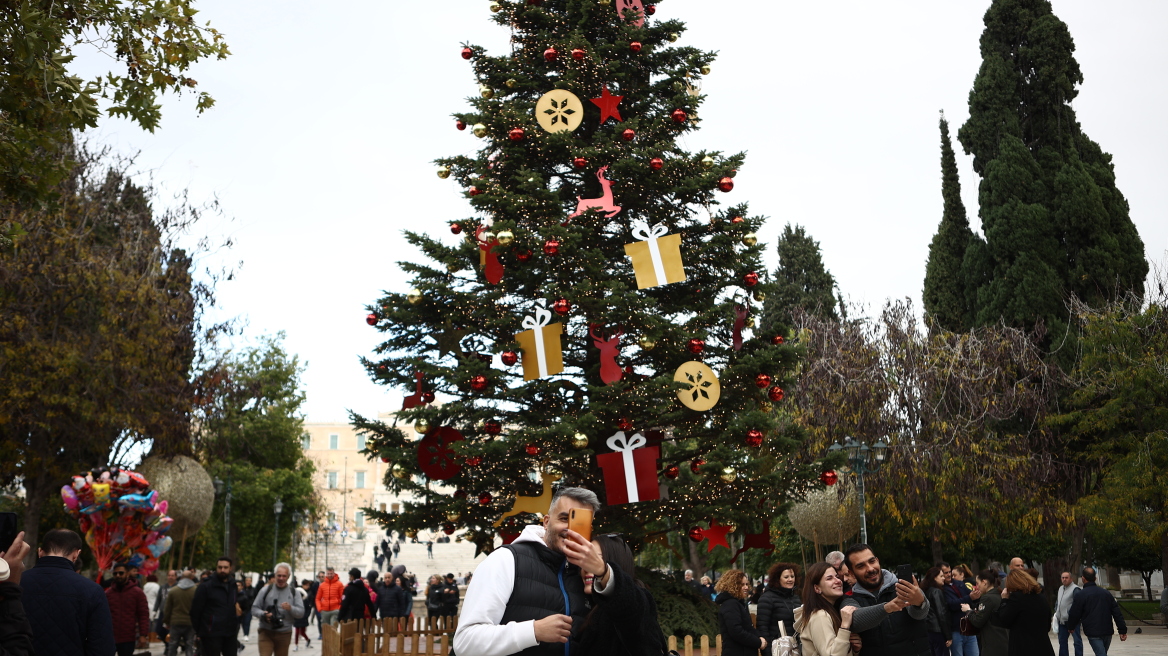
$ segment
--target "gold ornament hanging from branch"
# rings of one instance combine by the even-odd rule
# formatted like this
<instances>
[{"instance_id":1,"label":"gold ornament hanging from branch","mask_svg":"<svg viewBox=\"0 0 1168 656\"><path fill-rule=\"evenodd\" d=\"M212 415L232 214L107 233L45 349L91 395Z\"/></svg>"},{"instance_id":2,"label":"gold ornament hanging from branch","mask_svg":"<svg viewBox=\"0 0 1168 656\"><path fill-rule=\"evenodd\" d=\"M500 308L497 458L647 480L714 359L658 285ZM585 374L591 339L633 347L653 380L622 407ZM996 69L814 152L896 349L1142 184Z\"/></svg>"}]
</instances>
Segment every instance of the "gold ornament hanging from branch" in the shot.
<instances>
[{"instance_id":1,"label":"gold ornament hanging from branch","mask_svg":"<svg viewBox=\"0 0 1168 656\"><path fill-rule=\"evenodd\" d=\"M544 94L537 102L535 111L537 122L547 132L573 131L578 128L583 119L584 113L582 103L578 97L569 91L561 89L555 89Z\"/></svg>"},{"instance_id":2,"label":"gold ornament hanging from branch","mask_svg":"<svg viewBox=\"0 0 1168 656\"><path fill-rule=\"evenodd\" d=\"M720 382L712 369L703 363L695 361L691 361L682 364L676 371L674 378L675 382L683 383L688 386L677 391L677 395L682 404L695 411L706 411L715 406L720 398Z\"/></svg>"}]
</instances>

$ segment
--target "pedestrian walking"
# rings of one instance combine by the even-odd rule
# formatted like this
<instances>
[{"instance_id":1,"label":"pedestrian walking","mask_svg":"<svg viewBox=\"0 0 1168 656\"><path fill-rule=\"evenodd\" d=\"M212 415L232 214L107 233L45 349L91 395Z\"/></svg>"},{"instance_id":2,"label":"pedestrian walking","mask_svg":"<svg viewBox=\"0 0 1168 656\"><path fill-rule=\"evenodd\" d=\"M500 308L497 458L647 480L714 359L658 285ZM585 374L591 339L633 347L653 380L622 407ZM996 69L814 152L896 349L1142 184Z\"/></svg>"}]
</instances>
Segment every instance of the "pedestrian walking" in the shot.
<instances>
[{"instance_id":1,"label":"pedestrian walking","mask_svg":"<svg viewBox=\"0 0 1168 656\"><path fill-rule=\"evenodd\" d=\"M117 656L133 656L135 650L148 648L149 622L149 609L146 595L134 579L129 576L127 565L119 564L113 568L114 583L106 591L113 627L113 632Z\"/></svg>"},{"instance_id":2,"label":"pedestrian walking","mask_svg":"<svg viewBox=\"0 0 1168 656\"><path fill-rule=\"evenodd\" d=\"M362 577L360 570L356 567L349 569L350 582L344 587L341 605L338 617L340 621L363 619L368 616L375 616L377 611L370 596L366 581Z\"/></svg>"},{"instance_id":3,"label":"pedestrian walking","mask_svg":"<svg viewBox=\"0 0 1168 656\"><path fill-rule=\"evenodd\" d=\"M32 630L21 601L22 591L20 585L23 568L23 561L31 549L24 541L24 532L20 532L6 551L0 553L0 654L7 656L33 656L34 652Z\"/></svg>"},{"instance_id":4,"label":"pedestrian walking","mask_svg":"<svg viewBox=\"0 0 1168 656\"><path fill-rule=\"evenodd\" d=\"M325 571L318 571L315 579L310 580L310 592L308 601L311 603L313 616L318 630L318 639L322 639L321 612L317 604L317 594L321 584L325 578Z\"/></svg>"},{"instance_id":5,"label":"pedestrian walking","mask_svg":"<svg viewBox=\"0 0 1168 656\"><path fill-rule=\"evenodd\" d=\"M960 630L960 619L966 615L961 607L966 606L971 608L977 605L982 593L981 589L977 587L970 576L967 582L963 565L949 570L949 580L943 590L950 622L949 628L951 641L950 650L952 656L979 656L981 652L977 635L963 635ZM947 565L941 562L942 570Z\"/></svg>"},{"instance_id":6,"label":"pedestrian walking","mask_svg":"<svg viewBox=\"0 0 1168 656\"><path fill-rule=\"evenodd\" d=\"M442 614L446 617L456 617L458 614L458 608L460 597L460 592L453 573L447 573L443 584L441 601L442 603Z\"/></svg>"},{"instance_id":7,"label":"pedestrian walking","mask_svg":"<svg viewBox=\"0 0 1168 656\"><path fill-rule=\"evenodd\" d=\"M398 559L400 551L400 542L395 542L392 549L393 557Z\"/></svg>"},{"instance_id":8,"label":"pedestrian walking","mask_svg":"<svg viewBox=\"0 0 1168 656\"><path fill-rule=\"evenodd\" d=\"M311 640L308 635L307 630L313 615L312 600L312 581L309 579L304 579L301 585L298 589L304 606L304 615L296 619L293 625L295 632L293 651L298 651L301 636L305 639L306 645L306 649L311 648Z\"/></svg>"},{"instance_id":9,"label":"pedestrian walking","mask_svg":"<svg viewBox=\"0 0 1168 656\"><path fill-rule=\"evenodd\" d=\"M879 560L867 544L854 544L845 553L846 561L857 581L852 590L852 597L845 596L843 604L857 607L852 619L851 632L859 634L862 640L864 656L931 656L928 634L929 603L914 576L911 581L899 580L896 574L881 567Z\"/></svg>"},{"instance_id":10,"label":"pedestrian walking","mask_svg":"<svg viewBox=\"0 0 1168 656\"><path fill-rule=\"evenodd\" d=\"M1059 656L1069 656L1068 638L1072 637L1076 656L1083 656L1083 644L1079 626L1072 631L1068 628L1069 612L1075 598L1082 589L1075 583L1071 572L1062 572L1060 578L1060 586L1056 594L1056 605L1055 614L1058 627Z\"/></svg>"},{"instance_id":11,"label":"pedestrian walking","mask_svg":"<svg viewBox=\"0 0 1168 656\"><path fill-rule=\"evenodd\" d=\"M634 557L631 550L620 536L602 535L592 540L593 556L592 568L607 570L607 584L600 582L603 578L584 573L584 590L592 602L592 608L579 629L580 653L601 655L626 654L633 656L666 654L667 646L659 624L656 604L644 584L636 578ZM600 594L600 588L613 588L608 594Z\"/></svg>"},{"instance_id":12,"label":"pedestrian walking","mask_svg":"<svg viewBox=\"0 0 1168 656\"><path fill-rule=\"evenodd\" d=\"M794 610L802 604L797 586L798 567L791 563L782 562L772 565L768 572L768 583L758 602L755 624L770 644L782 635L779 628L779 622L783 623L785 635L794 637Z\"/></svg>"},{"instance_id":13,"label":"pedestrian walking","mask_svg":"<svg viewBox=\"0 0 1168 656\"><path fill-rule=\"evenodd\" d=\"M316 605L321 614L320 622L324 624L336 624L344 594L344 585L339 579L334 568L328 566L324 579L318 587L316 598Z\"/></svg>"},{"instance_id":14,"label":"pedestrian walking","mask_svg":"<svg viewBox=\"0 0 1168 656\"><path fill-rule=\"evenodd\" d=\"M162 618L169 635L165 656L176 656L180 645L185 656L190 656L194 651L195 634L190 615L190 611L194 598L196 586L195 580L196 574L194 570L187 570L181 574L176 584L168 593L164 605Z\"/></svg>"},{"instance_id":15,"label":"pedestrian walking","mask_svg":"<svg viewBox=\"0 0 1168 656\"><path fill-rule=\"evenodd\" d=\"M715 602L718 606L719 630L723 640L721 656L757 656L759 650L767 648L768 642L754 626L745 600L749 597L751 590L751 582L743 571L734 569L725 571L714 587L718 593Z\"/></svg>"},{"instance_id":16,"label":"pedestrian walking","mask_svg":"<svg viewBox=\"0 0 1168 656\"><path fill-rule=\"evenodd\" d=\"M260 656L287 656L291 643L295 620L305 617L305 610L302 597L290 583L291 567L288 563L278 563L274 570L274 575L256 597L251 610L252 615L259 619L258 643Z\"/></svg>"},{"instance_id":17,"label":"pedestrian walking","mask_svg":"<svg viewBox=\"0 0 1168 656\"><path fill-rule=\"evenodd\" d=\"M236 585L232 579L234 564L230 558L223 556L217 560L215 573L197 586L191 606L190 615L192 625L201 646L201 656L235 656L238 650L239 612Z\"/></svg>"},{"instance_id":18,"label":"pedestrian walking","mask_svg":"<svg viewBox=\"0 0 1168 656\"><path fill-rule=\"evenodd\" d=\"M433 546L434 542L432 540L428 540L426 544L427 548L427 559L433 559Z\"/></svg>"},{"instance_id":19,"label":"pedestrian walking","mask_svg":"<svg viewBox=\"0 0 1168 656\"><path fill-rule=\"evenodd\" d=\"M252 609L254 600L257 593L256 589L251 586L251 581L250 577L245 577L244 580L237 582L237 597L241 612L240 618L241 630L244 642L250 641L250 631L252 620Z\"/></svg>"},{"instance_id":20,"label":"pedestrian walking","mask_svg":"<svg viewBox=\"0 0 1168 656\"><path fill-rule=\"evenodd\" d=\"M411 598L404 588L404 582L400 576L395 578L391 573L386 573L380 589L378 600L379 617L384 619L389 618L397 619L409 617L410 612Z\"/></svg>"},{"instance_id":21,"label":"pedestrian walking","mask_svg":"<svg viewBox=\"0 0 1168 656\"><path fill-rule=\"evenodd\" d=\"M1082 623L1082 631L1096 656L1105 656L1108 652L1114 633L1112 619L1117 627L1121 642L1127 640L1127 626L1116 601L1109 591L1099 587L1096 583L1096 572L1094 568L1086 567L1082 571L1083 587L1074 600L1068 615L1068 627L1072 631Z\"/></svg>"},{"instance_id":22,"label":"pedestrian walking","mask_svg":"<svg viewBox=\"0 0 1168 656\"><path fill-rule=\"evenodd\" d=\"M160 584L153 607L151 630L164 642L164 649L169 640L168 632L162 620L163 613L165 606L165 601L171 588L178 584L178 574L176 570L169 570L166 576L166 580L164 584Z\"/></svg>"},{"instance_id":23,"label":"pedestrian walking","mask_svg":"<svg viewBox=\"0 0 1168 656\"><path fill-rule=\"evenodd\" d=\"M945 574L940 566L935 566L927 572L921 585L929 602L928 631L932 656L950 656L950 648L953 642L948 606L946 602L945 583Z\"/></svg>"},{"instance_id":24,"label":"pedestrian walking","mask_svg":"<svg viewBox=\"0 0 1168 656\"><path fill-rule=\"evenodd\" d=\"M969 603L962 603L960 610L968 614L969 621L978 631L978 644L981 656L1009 656L1009 630L1001 624L998 614L1002 601L997 568L992 567L978 573L975 593L971 593L971 599L976 593L976 609Z\"/></svg>"},{"instance_id":25,"label":"pedestrian walking","mask_svg":"<svg viewBox=\"0 0 1168 656\"><path fill-rule=\"evenodd\" d=\"M441 617L443 613L443 593L445 586L438 574L432 574L428 581L425 598L426 598L427 617Z\"/></svg>"},{"instance_id":26,"label":"pedestrian walking","mask_svg":"<svg viewBox=\"0 0 1168 656\"><path fill-rule=\"evenodd\" d=\"M146 577L146 582L142 587L142 591L146 597L147 601L149 616L152 619L155 615L159 592L162 588L155 574L151 574Z\"/></svg>"},{"instance_id":27,"label":"pedestrian walking","mask_svg":"<svg viewBox=\"0 0 1168 656\"><path fill-rule=\"evenodd\" d=\"M1050 630L1052 614L1049 604L1043 595L1041 587L1029 572L1022 570L1012 570L1008 575L998 614L1001 624L1009 630L1009 656L1055 656L1048 637Z\"/></svg>"},{"instance_id":28,"label":"pedestrian walking","mask_svg":"<svg viewBox=\"0 0 1168 656\"><path fill-rule=\"evenodd\" d=\"M45 655L58 654L96 656L109 656L115 653L113 626L108 600L100 585L75 572L75 563L80 556L82 545L81 537L69 529L54 529L45 534L39 549L36 566L21 574L22 602L32 630L35 653Z\"/></svg>"},{"instance_id":29,"label":"pedestrian walking","mask_svg":"<svg viewBox=\"0 0 1168 656\"><path fill-rule=\"evenodd\" d=\"M852 652L851 639L851 628L857 606L840 604L844 596L844 581L829 563L816 563L809 568L800 594L801 606L794 611L795 619L794 628L798 633L802 656L845 656Z\"/></svg>"}]
</instances>

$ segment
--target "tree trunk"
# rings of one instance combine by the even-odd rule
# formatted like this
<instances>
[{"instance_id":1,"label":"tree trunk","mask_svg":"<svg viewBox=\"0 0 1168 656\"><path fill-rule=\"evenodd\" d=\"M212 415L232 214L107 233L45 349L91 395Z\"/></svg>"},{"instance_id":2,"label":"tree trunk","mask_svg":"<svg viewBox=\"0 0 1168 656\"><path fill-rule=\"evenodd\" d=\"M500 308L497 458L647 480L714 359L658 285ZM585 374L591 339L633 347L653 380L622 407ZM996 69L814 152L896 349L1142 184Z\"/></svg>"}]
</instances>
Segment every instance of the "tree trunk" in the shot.
<instances>
[{"instance_id":1,"label":"tree trunk","mask_svg":"<svg viewBox=\"0 0 1168 656\"><path fill-rule=\"evenodd\" d=\"M52 491L52 487L46 472L42 469L35 476L25 479L24 483L26 498L26 505L24 519L25 542L29 544L32 548L25 560L25 569L34 567L37 555L37 546L39 542L39 524L46 499Z\"/></svg>"},{"instance_id":2,"label":"tree trunk","mask_svg":"<svg viewBox=\"0 0 1168 656\"><path fill-rule=\"evenodd\" d=\"M931 540L931 546L933 562L934 565L943 561L942 543L934 536Z\"/></svg>"},{"instance_id":3,"label":"tree trunk","mask_svg":"<svg viewBox=\"0 0 1168 656\"><path fill-rule=\"evenodd\" d=\"M701 543L696 543L689 541L687 552L687 556L682 562L685 568L693 570L695 579L700 579L700 577L706 573L707 567L707 562L705 556L699 549Z\"/></svg>"},{"instance_id":4,"label":"tree trunk","mask_svg":"<svg viewBox=\"0 0 1168 656\"><path fill-rule=\"evenodd\" d=\"M1161 537L1161 555L1162 563L1161 572L1163 573L1164 581L1164 585L1168 587L1168 531ZM1168 617L1166 617L1164 621L1168 621Z\"/></svg>"}]
</instances>

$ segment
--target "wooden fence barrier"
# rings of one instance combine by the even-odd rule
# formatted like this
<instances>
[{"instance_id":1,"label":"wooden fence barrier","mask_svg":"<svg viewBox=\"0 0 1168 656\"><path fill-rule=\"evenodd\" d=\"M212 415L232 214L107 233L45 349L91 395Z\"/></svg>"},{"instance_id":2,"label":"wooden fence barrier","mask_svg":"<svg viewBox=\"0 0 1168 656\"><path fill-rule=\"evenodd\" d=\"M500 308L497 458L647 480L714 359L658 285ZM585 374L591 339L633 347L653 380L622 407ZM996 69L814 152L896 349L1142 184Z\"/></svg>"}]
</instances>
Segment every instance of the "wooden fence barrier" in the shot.
<instances>
[{"instance_id":1,"label":"wooden fence barrier","mask_svg":"<svg viewBox=\"0 0 1168 656\"><path fill-rule=\"evenodd\" d=\"M415 617L409 618L366 619L344 622L337 625L325 625L322 630L322 656L447 656L457 623L457 617Z\"/></svg>"},{"instance_id":2,"label":"wooden fence barrier","mask_svg":"<svg viewBox=\"0 0 1168 656\"><path fill-rule=\"evenodd\" d=\"M710 636L703 635L699 637L697 648L695 650L694 639L692 636L686 636L681 643L679 648L679 639L675 636L668 636L667 645L669 650L676 650L682 656L720 656L721 652L721 635L716 635L713 639L714 644L711 648L711 640Z\"/></svg>"}]
</instances>

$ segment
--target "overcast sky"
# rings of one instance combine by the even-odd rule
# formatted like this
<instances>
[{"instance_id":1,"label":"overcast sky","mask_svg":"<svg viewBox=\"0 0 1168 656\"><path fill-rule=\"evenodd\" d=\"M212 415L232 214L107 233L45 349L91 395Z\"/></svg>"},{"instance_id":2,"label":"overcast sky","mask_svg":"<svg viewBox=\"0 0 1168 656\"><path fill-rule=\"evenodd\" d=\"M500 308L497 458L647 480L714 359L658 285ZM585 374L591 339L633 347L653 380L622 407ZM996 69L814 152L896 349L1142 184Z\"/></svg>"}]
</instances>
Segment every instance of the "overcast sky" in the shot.
<instances>
[{"instance_id":1,"label":"overcast sky","mask_svg":"<svg viewBox=\"0 0 1168 656\"><path fill-rule=\"evenodd\" d=\"M152 135L110 118L90 138L137 157L137 171L168 194L187 188L195 201L218 197L229 220L209 220L202 232L235 239L234 249L214 255L208 263L244 261L237 278L220 286L220 315L246 318L248 335L287 331L287 347L304 361L309 421L344 421L349 407L367 415L400 407L401 392L373 385L357 361L377 343L379 334L364 323L365 307L385 290L404 291L410 286L394 262L414 255L399 248L402 229L423 230L453 241L444 222L471 215L456 185L435 177L433 158L472 153L482 142L454 129L452 117L477 90L469 65L458 56L463 41L485 46L493 55L507 50L507 32L489 22L488 0L417 2L359 0L341 5L296 0L198 0L199 16L224 31L234 56L197 66L192 76L219 101L209 113L196 118L192 100L166 99L162 128ZM772 246L784 223L801 223L821 245L825 261L847 297L876 309L888 298L920 298L928 245L941 216L938 111L944 109L954 134L968 116L967 96L980 63L978 41L988 0L923 0L803 2L665 0L655 18L680 18L690 25L679 43L720 53L705 83L701 130L684 138L686 148L749 152L728 202L750 201L752 212L771 217L759 236ZM1163 262L1168 243L1168 129L1165 125L1168 4L1157 0L1053 0L1056 14L1069 25L1085 80L1074 106L1085 132L1113 156L1119 183L1152 262ZM965 204L977 228L976 176L957 144Z\"/></svg>"}]
</instances>

